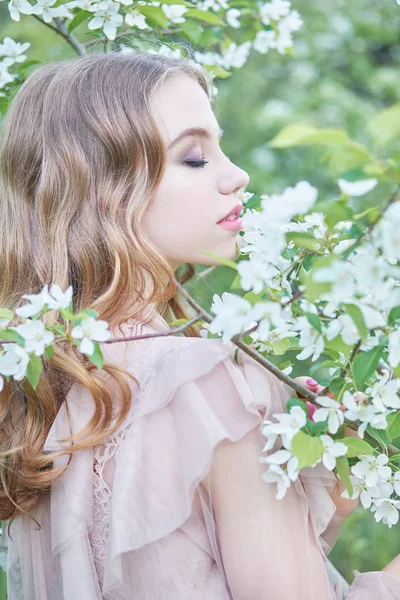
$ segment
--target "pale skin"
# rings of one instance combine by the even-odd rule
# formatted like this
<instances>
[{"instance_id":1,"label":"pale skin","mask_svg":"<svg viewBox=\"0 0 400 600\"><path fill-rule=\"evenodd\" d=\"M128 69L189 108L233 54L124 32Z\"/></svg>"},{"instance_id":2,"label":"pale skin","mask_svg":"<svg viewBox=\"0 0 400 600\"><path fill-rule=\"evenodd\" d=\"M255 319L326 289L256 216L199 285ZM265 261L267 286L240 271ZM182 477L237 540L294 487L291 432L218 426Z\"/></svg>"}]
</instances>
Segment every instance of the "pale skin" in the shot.
<instances>
[{"instance_id":1,"label":"pale skin","mask_svg":"<svg viewBox=\"0 0 400 600\"><path fill-rule=\"evenodd\" d=\"M237 193L249 184L249 174L231 162L220 147L220 126L212 110L207 94L196 81L183 74L173 75L153 97L152 106L158 127L167 148L186 128L202 127L209 132L210 140L198 135L187 137L169 149L165 173L149 208L144 217L143 226L150 238L162 252L175 271L183 263L212 265L219 263L204 255L202 251L210 251L216 255L234 260L237 255L236 245L240 233L222 228L216 223L238 204ZM203 166L196 167L183 163L203 159L209 162Z\"/></svg>"},{"instance_id":2,"label":"pale skin","mask_svg":"<svg viewBox=\"0 0 400 600\"><path fill-rule=\"evenodd\" d=\"M198 83L184 74L175 74L167 80L162 88L155 93L151 102L154 117L167 150L167 164L162 180L142 222L143 228L174 270L184 263L218 265L218 261L203 254L203 251L210 251L217 256L235 260L238 254L237 242L240 233L222 228L216 223L238 204L237 193L249 183L248 173L230 161L221 148L221 128L213 112L207 95ZM336 506L336 513L330 527L333 544L342 525L358 505L358 499L350 500L340 497L344 487L338 479L331 497ZM188 128L202 128L208 132L208 136L192 135L185 137L169 148L169 146ZM382 570L400 579L400 558L397 557ZM318 385L309 385L306 381L307 377L300 377L295 379L316 393L322 388ZM195 161L204 162L203 166L191 166L185 163ZM357 435L351 429L347 428L346 435Z\"/></svg>"}]
</instances>

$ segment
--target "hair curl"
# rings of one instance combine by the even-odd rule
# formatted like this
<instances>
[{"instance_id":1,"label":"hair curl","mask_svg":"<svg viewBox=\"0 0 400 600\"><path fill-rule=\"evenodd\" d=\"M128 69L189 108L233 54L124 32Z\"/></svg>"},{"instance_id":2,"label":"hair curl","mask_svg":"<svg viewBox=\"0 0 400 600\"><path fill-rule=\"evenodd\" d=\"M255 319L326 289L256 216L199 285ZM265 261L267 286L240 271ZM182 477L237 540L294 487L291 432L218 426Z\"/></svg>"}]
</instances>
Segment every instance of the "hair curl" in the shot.
<instances>
[{"instance_id":1,"label":"hair curl","mask_svg":"<svg viewBox=\"0 0 400 600\"><path fill-rule=\"evenodd\" d=\"M73 287L73 311L91 307L109 323L110 330L120 330L121 325L130 319L146 324L146 306L154 302L161 315L168 310L177 318L188 317L186 310L178 295L171 267L141 228L141 220L165 171L166 150L150 110L149 102L152 94L174 73L183 73L195 79L210 97L209 83L206 74L187 59L176 59L157 54L109 52L40 66L25 81L14 98L4 121L0 152L0 306L15 310L21 303L22 294L38 294L45 284L58 283L64 290L70 283ZM71 345L56 345L53 357L46 362L36 391L26 380L6 382L0 394L0 520L9 520L32 509L66 467L55 468L52 461L57 457L99 444L114 432L126 417L131 405L131 390L127 378L137 381L133 374L115 364L106 363L101 373ZM94 399L94 416L83 430L63 441L72 444L67 451L44 455L43 446L51 426L73 383L84 385ZM58 310L44 314L43 320L48 324L63 323ZM198 329L192 325L184 335L199 336ZM193 265L187 265L186 279L194 273Z\"/></svg>"}]
</instances>

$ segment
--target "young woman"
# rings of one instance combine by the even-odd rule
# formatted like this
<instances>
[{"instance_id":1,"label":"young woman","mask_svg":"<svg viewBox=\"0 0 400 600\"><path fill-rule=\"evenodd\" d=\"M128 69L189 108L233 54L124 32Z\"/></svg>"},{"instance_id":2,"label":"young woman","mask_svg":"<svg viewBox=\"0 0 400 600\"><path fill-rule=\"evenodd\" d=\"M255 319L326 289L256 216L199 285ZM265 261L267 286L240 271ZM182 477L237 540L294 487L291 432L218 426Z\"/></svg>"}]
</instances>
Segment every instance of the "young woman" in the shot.
<instances>
[{"instance_id":1,"label":"young woman","mask_svg":"<svg viewBox=\"0 0 400 600\"><path fill-rule=\"evenodd\" d=\"M344 597L339 585L330 583L324 561L345 519L357 503L342 499L336 477L321 465L302 474L282 500L276 500L276 489L262 481L263 468L258 460L265 441L260 432L263 419L283 410L290 391L243 351L234 360L235 345L202 338L193 326L182 336L168 336L168 321L187 315L172 278L182 264L214 264L202 251L235 259L238 234L217 224L238 204L238 192L249 183L247 173L229 161L219 146L220 129L210 103L208 84L203 72L190 62L157 55L110 53L42 66L28 78L13 101L4 125L1 155L0 266L0 306L19 307L23 294L39 294L45 284L73 285L73 310L92 307L108 322L115 337L154 334L146 339L102 345L107 363L99 372L74 348L58 345L34 392L26 383L7 382L0 396L0 516L8 549L9 600L325 600ZM381 572L358 574L347 595L348 600L400 599L400 566L398 557ZM61 316L56 310L45 315L46 323L56 323Z\"/></svg>"}]
</instances>

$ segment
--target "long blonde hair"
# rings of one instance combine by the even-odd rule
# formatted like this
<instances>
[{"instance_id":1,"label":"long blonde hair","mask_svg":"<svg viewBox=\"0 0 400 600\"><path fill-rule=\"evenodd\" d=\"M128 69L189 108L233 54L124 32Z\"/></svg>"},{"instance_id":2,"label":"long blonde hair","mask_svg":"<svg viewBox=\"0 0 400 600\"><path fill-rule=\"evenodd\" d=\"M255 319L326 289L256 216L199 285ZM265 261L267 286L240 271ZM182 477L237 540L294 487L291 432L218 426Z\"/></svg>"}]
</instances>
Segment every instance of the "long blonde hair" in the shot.
<instances>
[{"instance_id":1,"label":"long blonde hair","mask_svg":"<svg viewBox=\"0 0 400 600\"><path fill-rule=\"evenodd\" d=\"M203 71L186 59L175 59L157 54L109 52L41 66L24 82L12 102L4 122L0 158L0 306L14 310L24 302L22 294L38 294L45 284L58 283L64 291L70 283L73 287L73 311L91 307L115 330L130 318L146 324L145 306L154 303L162 315L167 309L178 318L189 316L178 296L172 269L141 228L141 220L164 173L166 158L165 147L149 108L150 97L173 73L183 73L195 79L210 97L209 81ZM133 374L109 362L103 367L113 385L109 387L90 362L73 347L57 345L53 357L47 362L35 391L26 380L6 382L0 394L0 520L7 520L32 509L66 467L54 468L52 461L66 451L44 455L43 446L54 419L72 385L77 382L89 390L95 402L95 413L86 428L66 441L73 443L68 454L100 443L115 431L127 415L131 404L131 391L127 378L136 380ZM48 325L62 322L59 311L50 311L43 318ZM198 329L192 325L184 335L199 336ZM193 274L193 265L188 265L189 275ZM149 281L151 292L145 295Z\"/></svg>"}]
</instances>

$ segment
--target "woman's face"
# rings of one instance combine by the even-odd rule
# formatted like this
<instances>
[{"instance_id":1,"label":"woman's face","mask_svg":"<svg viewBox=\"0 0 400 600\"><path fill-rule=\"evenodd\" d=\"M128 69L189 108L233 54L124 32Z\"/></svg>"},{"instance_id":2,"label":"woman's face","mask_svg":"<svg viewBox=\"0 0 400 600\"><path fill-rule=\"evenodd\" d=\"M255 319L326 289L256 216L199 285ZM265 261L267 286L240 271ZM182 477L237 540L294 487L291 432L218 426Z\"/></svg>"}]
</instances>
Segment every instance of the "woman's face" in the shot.
<instances>
[{"instance_id":1,"label":"woman's face","mask_svg":"<svg viewBox=\"0 0 400 600\"><path fill-rule=\"evenodd\" d=\"M217 256L233 259L237 256L238 231L228 230L216 224L238 204L237 192L248 185L249 179L248 173L232 163L219 146L220 128L212 109L207 94L197 82L184 74L172 75L154 95L151 105L156 122L165 143L168 157L165 172L151 204L144 215L143 226L147 234L175 270L182 264L187 262L206 265L219 264L215 260L202 254L202 251L210 251ZM175 141L188 128L204 128L210 136L190 135ZM195 161L200 161L201 166L186 164Z\"/></svg>"}]
</instances>

